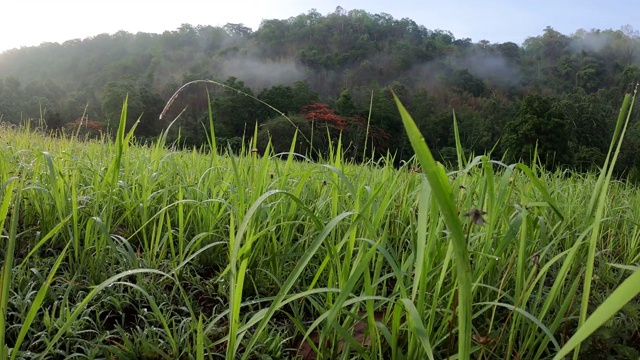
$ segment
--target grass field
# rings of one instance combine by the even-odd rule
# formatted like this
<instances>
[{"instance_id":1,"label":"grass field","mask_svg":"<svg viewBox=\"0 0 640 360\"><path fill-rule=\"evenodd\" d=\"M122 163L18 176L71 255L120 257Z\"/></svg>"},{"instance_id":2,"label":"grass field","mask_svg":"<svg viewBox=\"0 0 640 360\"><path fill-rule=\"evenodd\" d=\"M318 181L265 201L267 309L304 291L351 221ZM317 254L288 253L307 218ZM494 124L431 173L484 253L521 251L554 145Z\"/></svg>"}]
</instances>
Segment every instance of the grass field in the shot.
<instances>
[{"instance_id":1,"label":"grass field","mask_svg":"<svg viewBox=\"0 0 640 360\"><path fill-rule=\"evenodd\" d=\"M2 273L0 319L0 359L233 359L321 358L326 359L472 359L638 358L640 350L640 271L640 195L636 186L612 179L611 172L634 98L626 96L607 162L599 173L550 172L534 165L506 164L483 155L468 159L459 151L459 161L446 170L434 161L407 113L400 109L417 158L397 169L389 158L361 165L345 161L338 142L326 159L313 162L291 154L264 156L247 148L241 155L172 150L162 138L150 146L134 146L122 124L114 140L79 141L76 137L53 137L31 128L0 127L0 212Z\"/></svg>"}]
</instances>

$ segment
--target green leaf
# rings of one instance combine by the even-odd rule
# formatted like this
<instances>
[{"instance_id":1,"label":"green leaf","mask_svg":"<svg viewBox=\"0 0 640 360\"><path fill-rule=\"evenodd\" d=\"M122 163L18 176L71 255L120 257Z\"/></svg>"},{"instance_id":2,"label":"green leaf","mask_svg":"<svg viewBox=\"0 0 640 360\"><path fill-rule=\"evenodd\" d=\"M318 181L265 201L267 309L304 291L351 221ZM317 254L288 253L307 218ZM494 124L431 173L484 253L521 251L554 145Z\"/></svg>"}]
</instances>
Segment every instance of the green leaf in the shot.
<instances>
[{"instance_id":1,"label":"green leaf","mask_svg":"<svg viewBox=\"0 0 640 360\"><path fill-rule=\"evenodd\" d=\"M448 178L442 166L435 161L429 148L414 121L395 94L393 94L409 139L432 189L432 193L442 214L446 225L450 232L457 272L457 277L459 289L458 323L459 339L459 356L463 359L470 359L470 354L472 333L471 329L472 301L472 290L471 271L466 239L463 232L462 226L455 203L451 187L448 182Z\"/></svg>"},{"instance_id":2,"label":"green leaf","mask_svg":"<svg viewBox=\"0 0 640 360\"><path fill-rule=\"evenodd\" d=\"M619 311L619 310L640 293L640 271L637 271L628 278L606 299L582 325L560 350L553 359L559 360L565 357L583 341Z\"/></svg>"}]
</instances>

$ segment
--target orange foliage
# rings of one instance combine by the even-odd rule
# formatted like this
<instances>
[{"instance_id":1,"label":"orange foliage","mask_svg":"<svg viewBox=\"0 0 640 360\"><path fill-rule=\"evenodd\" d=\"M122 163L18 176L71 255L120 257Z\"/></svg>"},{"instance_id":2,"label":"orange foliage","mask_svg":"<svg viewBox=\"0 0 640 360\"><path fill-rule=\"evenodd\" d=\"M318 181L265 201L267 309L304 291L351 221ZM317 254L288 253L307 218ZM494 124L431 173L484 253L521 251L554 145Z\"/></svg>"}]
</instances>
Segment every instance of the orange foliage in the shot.
<instances>
[{"instance_id":1,"label":"orange foliage","mask_svg":"<svg viewBox=\"0 0 640 360\"><path fill-rule=\"evenodd\" d=\"M97 121L91 120L87 117L82 117L66 124L65 128L74 132L80 127L80 134L87 134L91 136L97 136L103 133L105 129L104 123Z\"/></svg>"},{"instance_id":2,"label":"orange foliage","mask_svg":"<svg viewBox=\"0 0 640 360\"><path fill-rule=\"evenodd\" d=\"M301 112L303 113L306 120L313 121L327 122L335 126L342 131L346 126L346 119L342 117L335 114L328 104L316 102L309 105L302 107Z\"/></svg>"}]
</instances>

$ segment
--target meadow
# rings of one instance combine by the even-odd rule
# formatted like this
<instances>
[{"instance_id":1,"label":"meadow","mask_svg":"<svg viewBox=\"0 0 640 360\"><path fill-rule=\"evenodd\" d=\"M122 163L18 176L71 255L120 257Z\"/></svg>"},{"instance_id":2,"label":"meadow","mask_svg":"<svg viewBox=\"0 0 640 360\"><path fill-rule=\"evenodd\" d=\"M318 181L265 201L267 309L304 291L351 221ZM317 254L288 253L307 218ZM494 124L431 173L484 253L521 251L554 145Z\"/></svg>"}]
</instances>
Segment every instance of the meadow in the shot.
<instances>
[{"instance_id":1,"label":"meadow","mask_svg":"<svg viewBox=\"0 0 640 360\"><path fill-rule=\"evenodd\" d=\"M608 157L598 172L548 171L538 164L506 164L487 155L467 157L459 148L457 164L437 164L408 113L397 103L416 156L412 161L394 168L391 156L359 165L346 160L339 140L324 158L313 160L292 152L281 154L248 146L239 154L219 151L212 134L209 151L178 150L166 143L166 133L153 144L137 145L131 131L125 133L126 101L116 138L81 141L80 136L53 136L29 125L0 127L0 212L2 272L0 314L0 359L283 359L486 359L637 358L640 351L640 271L640 194L636 185L611 176L635 96L626 95Z\"/></svg>"}]
</instances>

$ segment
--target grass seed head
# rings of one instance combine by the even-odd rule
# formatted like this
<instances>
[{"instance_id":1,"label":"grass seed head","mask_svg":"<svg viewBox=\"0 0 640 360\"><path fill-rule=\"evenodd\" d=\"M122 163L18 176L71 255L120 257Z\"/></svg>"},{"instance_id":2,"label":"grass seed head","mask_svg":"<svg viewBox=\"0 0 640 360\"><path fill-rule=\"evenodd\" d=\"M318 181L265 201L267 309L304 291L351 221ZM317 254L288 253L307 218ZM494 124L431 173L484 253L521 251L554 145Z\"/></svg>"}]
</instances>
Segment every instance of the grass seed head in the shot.
<instances>
[{"instance_id":1,"label":"grass seed head","mask_svg":"<svg viewBox=\"0 0 640 360\"><path fill-rule=\"evenodd\" d=\"M483 216L487 214L486 212L478 209L474 209L464 215L467 217L470 217L472 222L477 225L481 225L486 223L486 221Z\"/></svg>"}]
</instances>

